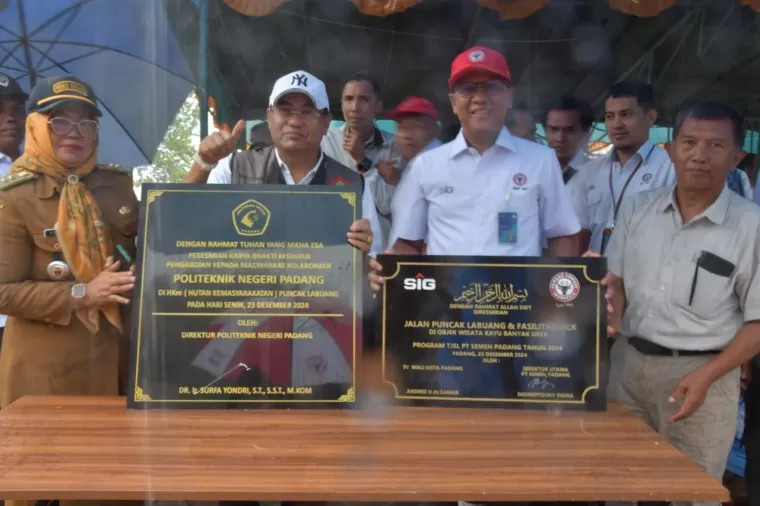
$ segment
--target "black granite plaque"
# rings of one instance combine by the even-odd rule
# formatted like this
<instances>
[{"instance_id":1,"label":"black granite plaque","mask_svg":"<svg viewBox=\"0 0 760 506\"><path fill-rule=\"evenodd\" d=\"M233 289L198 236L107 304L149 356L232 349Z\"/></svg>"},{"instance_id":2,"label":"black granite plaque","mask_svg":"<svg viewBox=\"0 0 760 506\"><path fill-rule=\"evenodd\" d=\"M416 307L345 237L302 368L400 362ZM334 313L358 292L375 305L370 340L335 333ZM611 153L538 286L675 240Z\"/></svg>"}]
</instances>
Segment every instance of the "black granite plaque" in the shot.
<instances>
[{"instance_id":1,"label":"black granite plaque","mask_svg":"<svg viewBox=\"0 0 760 506\"><path fill-rule=\"evenodd\" d=\"M607 355L606 305L600 280L606 271L606 259L563 258L391 256L380 256L387 280L382 295L382 331L383 375L398 403L419 405L521 408L554 406L592 410L606 410Z\"/></svg>"},{"instance_id":2,"label":"black granite plaque","mask_svg":"<svg viewBox=\"0 0 760 506\"><path fill-rule=\"evenodd\" d=\"M137 264L138 283L135 290L129 408L223 408L296 407L339 408L354 405L356 362L361 353L361 318L362 254L348 243L346 235L351 223L361 217L361 189L347 186L211 185L143 185Z\"/></svg>"}]
</instances>

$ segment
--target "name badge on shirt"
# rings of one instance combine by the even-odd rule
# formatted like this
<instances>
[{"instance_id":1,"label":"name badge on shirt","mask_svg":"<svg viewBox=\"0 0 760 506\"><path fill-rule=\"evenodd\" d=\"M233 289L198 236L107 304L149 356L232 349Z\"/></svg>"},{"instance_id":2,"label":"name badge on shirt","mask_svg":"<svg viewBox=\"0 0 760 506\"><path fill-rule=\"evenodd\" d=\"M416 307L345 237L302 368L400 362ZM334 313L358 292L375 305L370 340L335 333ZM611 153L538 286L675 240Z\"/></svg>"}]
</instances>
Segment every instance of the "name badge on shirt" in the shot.
<instances>
[{"instance_id":1,"label":"name badge on shirt","mask_svg":"<svg viewBox=\"0 0 760 506\"><path fill-rule=\"evenodd\" d=\"M518 216L516 212L500 212L498 215L498 235L500 244L516 244L518 240Z\"/></svg>"}]
</instances>

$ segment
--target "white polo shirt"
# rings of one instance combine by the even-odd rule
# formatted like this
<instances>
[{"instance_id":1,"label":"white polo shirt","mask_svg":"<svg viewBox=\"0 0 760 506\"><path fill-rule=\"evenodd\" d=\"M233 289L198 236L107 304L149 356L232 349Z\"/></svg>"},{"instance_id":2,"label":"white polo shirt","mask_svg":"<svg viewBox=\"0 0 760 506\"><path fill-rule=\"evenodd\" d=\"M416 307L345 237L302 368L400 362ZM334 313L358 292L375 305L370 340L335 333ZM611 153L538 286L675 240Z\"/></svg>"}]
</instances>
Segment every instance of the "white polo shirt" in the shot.
<instances>
[{"instance_id":1,"label":"white polo shirt","mask_svg":"<svg viewBox=\"0 0 760 506\"><path fill-rule=\"evenodd\" d=\"M585 176L588 186L587 193L590 228L592 235L589 249L600 252L604 230L613 227L615 204L624 202L629 197L635 194L675 184L675 171L669 156L665 149L647 140L633 156L622 167L614 150L607 155L590 161L584 167Z\"/></svg>"},{"instance_id":2,"label":"white polo shirt","mask_svg":"<svg viewBox=\"0 0 760 506\"><path fill-rule=\"evenodd\" d=\"M581 230L574 211L570 195L562 180L561 171L554 151L536 143L513 137L504 126L493 146L481 155L467 144L462 131L452 142L421 154L414 160L396 189L393 205L395 221L394 232L400 238L412 241L426 240L429 255L541 256L541 234L549 238L573 235ZM500 222L504 223L506 214L517 223L510 243L500 238Z\"/></svg>"},{"instance_id":3,"label":"white polo shirt","mask_svg":"<svg viewBox=\"0 0 760 506\"><path fill-rule=\"evenodd\" d=\"M578 219L581 229L589 229L589 217L587 199L587 185L583 169L584 165L588 162L588 158L583 150L580 150L570 161L567 166L562 172L563 180L568 170L572 169L575 171L570 180L565 183L570 194L574 210ZM548 240L544 237L542 241L542 246L545 250L548 246Z\"/></svg>"},{"instance_id":4,"label":"white polo shirt","mask_svg":"<svg viewBox=\"0 0 760 506\"><path fill-rule=\"evenodd\" d=\"M373 241L370 250L369 255L374 257L383 252L384 238L376 210L372 193L371 186L365 182L362 201L362 209L363 217L369 221L373 236ZM217 165L210 173L206 184L231 184L232 180L232 174L230 164L232 154L220 160ZM288 167L284 164L275 148L275 155L285 180L288 185L296 185ZM320 152L320 156L316 164L298 184L301 185L308 185L313 179L324 157L324 153Z\"/></svg>"}]
</instances>

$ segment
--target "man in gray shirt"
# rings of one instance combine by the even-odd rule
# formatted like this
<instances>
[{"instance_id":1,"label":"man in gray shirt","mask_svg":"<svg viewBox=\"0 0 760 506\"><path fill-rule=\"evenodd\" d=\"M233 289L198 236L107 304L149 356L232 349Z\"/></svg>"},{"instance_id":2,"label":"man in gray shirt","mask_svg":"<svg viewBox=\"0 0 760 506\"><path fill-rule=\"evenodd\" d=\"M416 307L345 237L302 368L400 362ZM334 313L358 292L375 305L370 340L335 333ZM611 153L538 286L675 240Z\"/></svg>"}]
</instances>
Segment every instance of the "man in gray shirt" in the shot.
<instances>
[{"instance_id":1,"label":"man in gray shirt","mask_svg":"<svg viewBox=\"0 0 760 506\"><path fill-rule=\"evenodd\" d=\"M390 231L390 208L394 189L400 178L405 162L397 150L393 135L382 131L375 125L375 119L383 110L380 86L371 76L364 74L354 74L347 79L341 91L341 107L345 124L339 127L331 127L320 144L325 154L346 166L364 175L365 181L371 189L379 216L383 239L387 239Z\"/></svg>"},{"instance_id":2,"label":"man in gray shirt","mask_svg":"<svg viewBox=\"0 0 760 506\"><path fill-rule=\"evenodd\" d=\"M613 315L622 315L621 334L629 338L624 355L618 396L625 407L652 427L714 477L721 480L736 431L739 388L739 367L760 351L760 209L725 186L726 176L737 164L744 136L743 119L736 111L719 103L696 102L681 110L675 120L673 156L677 185L631 196L623 203L607 252Z\"/></svg>"}]
</instances>

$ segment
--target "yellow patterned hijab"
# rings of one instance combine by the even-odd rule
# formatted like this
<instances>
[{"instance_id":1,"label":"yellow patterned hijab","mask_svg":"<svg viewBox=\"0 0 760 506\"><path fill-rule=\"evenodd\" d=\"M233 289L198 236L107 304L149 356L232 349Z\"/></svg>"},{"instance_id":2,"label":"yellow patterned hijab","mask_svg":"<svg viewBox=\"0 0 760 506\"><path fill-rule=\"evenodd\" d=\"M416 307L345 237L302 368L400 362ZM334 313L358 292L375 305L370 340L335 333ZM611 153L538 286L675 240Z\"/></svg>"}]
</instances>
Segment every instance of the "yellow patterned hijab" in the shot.
<instances>
[{"instance_id":1,"label":"yellow patterned hijab","mask_svg":"<svg viewBox=\"0 0 760 506\"><path fill-rule=\"evenodd\" d=\"M102 219L100 210L91 193L81 181L94 170L97 158L97 147L86 161L78 168L68 168L58 159L53 148L47 114L31 112L26 119L26 132L24 152L13 164L11 172L29 171L52 178L62 186L55 229L64 259L71 269L78 283L88 283L104 270L107 257L112 256L113 246ZM85 308L77 310L77 316L91 333L96 333L99 329L99 311L103 312L108 321L121 332L123 331L119 309L117 303L110 303L99 308ZM74 174L78 178L68 178Z\"/></svg>"}]
</instances>

